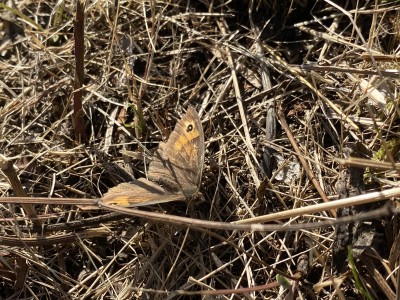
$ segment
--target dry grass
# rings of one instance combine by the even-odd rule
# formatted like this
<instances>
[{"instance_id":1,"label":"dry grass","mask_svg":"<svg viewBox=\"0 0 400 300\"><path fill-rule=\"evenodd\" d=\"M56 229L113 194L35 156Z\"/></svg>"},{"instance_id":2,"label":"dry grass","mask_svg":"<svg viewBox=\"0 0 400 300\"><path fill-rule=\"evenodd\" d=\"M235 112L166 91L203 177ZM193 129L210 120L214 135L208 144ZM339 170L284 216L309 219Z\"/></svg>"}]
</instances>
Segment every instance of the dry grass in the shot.
<instances>
[{"instance_id":1,"label":"dry grass","mask_svg":"<svg viewBox=\"0 0 400 300\"><path fill-rule=\"evenodd\" d=\"M74 91L77 86L75 62L80 60L74 48L75 1L14 1L18 15L0 6L0 104L1 154L13 162L12 169L2 166L5 176L0 179L1 196L29 196L67 198L100 197L111 187L132 177L144 177L144 156L171 132L176 121L188 105L194 105L201 115L206 141L205 169L200 189L205 201L195 205L172 203L150 210L203 220L230 222L386 189L397 185L399 147L399 76L400 6L397 2L371 3L366 6L337 6L330 1L220 1L88 1L85 6L84 27L84 77L82 91L84 139L78 143L72 122ZM394 299L400 295L400 250L399 219L397 215L387 215L367 224L337 228L343 240L335 242L335 226L287 232L238 231L191 228L96 211L83 211L72 205L19 205L1 204L0 271L0 299L15 299L349 299ZM277 224L304 224L376 209L378 204L359 209L328 210L273 222ZM348 167L341 166L336 159L348 155L385 162L384 166L363 170L357 162ZM345 261L347 244L368 246L364 252L353 252L352 273ZM28 217L36 214L42 219L31 222ZM134 157L121 154L121 150L134 152ZM339 260L332 257L332 251L339 251ZM13 167L20 178L12 179Z\"/></svg>"}]
</instances>

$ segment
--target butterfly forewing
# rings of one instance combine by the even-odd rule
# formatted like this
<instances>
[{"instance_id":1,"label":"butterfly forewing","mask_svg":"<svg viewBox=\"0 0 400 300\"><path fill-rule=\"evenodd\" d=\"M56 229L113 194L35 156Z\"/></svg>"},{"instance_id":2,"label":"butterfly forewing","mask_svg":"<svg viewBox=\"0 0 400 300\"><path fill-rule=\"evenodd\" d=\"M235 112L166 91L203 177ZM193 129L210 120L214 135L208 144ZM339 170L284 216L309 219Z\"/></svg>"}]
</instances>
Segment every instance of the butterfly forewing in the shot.
<instances>
[{"instance_id":1,"label":"butterfly forewing","mask_svg":"<svg viewBox=\"0 0 400 300\"><path fill-rule=\"evenodd\" d=\"M189 107L186 113L176 125L167 142L160 144L158 151L155 154L149 168L148 177L149 179L164 185L166 189L169 189L174 191L179 190L187 197L197 191L201 178L202 168L204 161L204 134L200 119L196 111L193 107Z\"/></svg>"}]
</instances>

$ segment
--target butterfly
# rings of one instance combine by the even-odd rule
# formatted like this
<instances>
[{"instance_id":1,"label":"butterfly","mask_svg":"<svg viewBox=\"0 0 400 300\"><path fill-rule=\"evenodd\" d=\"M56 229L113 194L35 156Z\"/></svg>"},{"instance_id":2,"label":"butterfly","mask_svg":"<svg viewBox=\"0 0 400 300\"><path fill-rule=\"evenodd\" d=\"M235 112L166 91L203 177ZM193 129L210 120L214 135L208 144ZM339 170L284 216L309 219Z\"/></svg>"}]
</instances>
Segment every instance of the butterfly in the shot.
<instances>
[{"instance_id":1,"label":"butterfly","mask_svg":"<svg viewBox=\"0 0 400 300\"><path fill-rule=\"evenodd\" d=\"M191 105L184 115L177 123L173 131L166 142L161 142L148 168L148 179L143 178L132 181L128 183L122 183L110 189L101 200L101 203L109 205L116 205L130 207L142 206L163 203L173 201L183 201L189 199L198 192L199 187L201 180L204 163L204 153L205 151L204 134L200 118L196 110Z\"/></svg>"}]
</instances>

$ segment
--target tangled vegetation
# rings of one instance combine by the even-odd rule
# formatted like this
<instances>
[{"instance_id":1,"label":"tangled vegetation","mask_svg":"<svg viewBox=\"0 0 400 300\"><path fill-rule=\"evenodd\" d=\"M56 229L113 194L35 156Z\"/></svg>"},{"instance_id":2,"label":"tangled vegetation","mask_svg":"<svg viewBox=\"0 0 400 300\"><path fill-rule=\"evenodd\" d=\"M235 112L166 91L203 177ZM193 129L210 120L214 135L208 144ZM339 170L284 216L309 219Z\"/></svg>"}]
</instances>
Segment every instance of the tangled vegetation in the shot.
<instances>
[{"instance_id":1,"label":"tangled vegetation","mask_svg":"<svg viewBox=\"0 0 400 300\"><path fill-rule=\"evenodd\" d=\"M399 150L399 86L400 5L399 1L139 1L135 0L49 1L10 0L0 4L0 93L1 167L0 190L2 198L11 196L60 199L39 204L0 202L1 229L0 244L0 299L396 299L400 293L400 236L396 194ZM112 186L146 176L147 163L160 142L167 140L176 123L190 105L200 114L205 136L205 158L199 199L187 202L171 202L140 209L163 216L172 215L183 218L181 225L145 218L137 218L97 208L73 205L65 199L101 198ZM257 217L272 216L268 225L293 226L291 231L233 230L236 221ZM376 203L353 207L355 197L385 190L393 192ZM233 229L217 229L210 226L189 226L183 217L197 220L223 222ZM338 217L347 222L310 229L306 225L334 220ZM298 210L323 203L320 210L303 213ZM333 209L328 204L343 199L341 208ZM375 217L367 221L356 219L364 214ZM290 210L291 216L278 215Z\"/></svg>"}]
</instances>

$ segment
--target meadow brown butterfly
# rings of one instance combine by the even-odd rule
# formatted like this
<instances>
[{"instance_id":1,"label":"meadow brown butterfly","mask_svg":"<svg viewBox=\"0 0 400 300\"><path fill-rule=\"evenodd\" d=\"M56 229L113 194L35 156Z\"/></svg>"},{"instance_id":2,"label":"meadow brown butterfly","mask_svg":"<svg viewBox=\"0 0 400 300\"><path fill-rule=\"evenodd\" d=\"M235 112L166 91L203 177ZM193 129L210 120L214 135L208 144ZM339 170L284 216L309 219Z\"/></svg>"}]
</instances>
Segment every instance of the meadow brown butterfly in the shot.
<instances>
[{"instance_id":1,"label":"meadow brown butterfly","mask_svg":"<svg viewBox=\"0 0 400 300\"><path fill-rule=\"evenodd\" d=\"M123 183L109 190L100 201L105 204L134 207L188 199L196 193L197 193L201 179L204 162L204 134L199 115L193 107L189 107L186 113L178 122L166 143L161 142L158 149L149 165L148 172L148 179L143 178L127 183Z\"/></svg>"}]
</instances>

